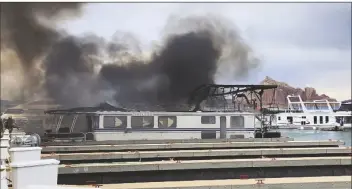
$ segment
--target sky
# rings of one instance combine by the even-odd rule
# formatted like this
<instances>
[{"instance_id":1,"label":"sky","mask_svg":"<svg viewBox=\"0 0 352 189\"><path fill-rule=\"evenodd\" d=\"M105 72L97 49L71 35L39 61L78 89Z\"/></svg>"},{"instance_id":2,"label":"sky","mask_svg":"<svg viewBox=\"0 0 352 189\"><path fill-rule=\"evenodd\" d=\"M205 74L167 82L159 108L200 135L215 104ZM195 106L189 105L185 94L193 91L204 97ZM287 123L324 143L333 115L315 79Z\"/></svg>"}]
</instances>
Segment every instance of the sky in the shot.
<instances>
[{"instance_id":1,"label":"sky","mask_svg":"<svg viewBox=\"0 0 352 189\"><path fill-rule=\"evenodd\" d=\"M117 31L123 31L132 32L142 43L144 48L148 49L155 42L160 41L163 29L170 16L175 15L215 14L226 18L236 25L244 41L249 45L260 60L260 66L255 70L243 81L233 81L221 80L222 83L233 84L240 83L257 84L267 76L279 81L283 81L294 87L303 88L309 86L316 88L319 94L323 93L340 100L351 99L351 4L347 3L93 3L85 6L82 15L76 19L68 18L60 22L58 27L67 30L70 34L77 35L91 32L108 39Z\"/></svg>"}]
</instances>

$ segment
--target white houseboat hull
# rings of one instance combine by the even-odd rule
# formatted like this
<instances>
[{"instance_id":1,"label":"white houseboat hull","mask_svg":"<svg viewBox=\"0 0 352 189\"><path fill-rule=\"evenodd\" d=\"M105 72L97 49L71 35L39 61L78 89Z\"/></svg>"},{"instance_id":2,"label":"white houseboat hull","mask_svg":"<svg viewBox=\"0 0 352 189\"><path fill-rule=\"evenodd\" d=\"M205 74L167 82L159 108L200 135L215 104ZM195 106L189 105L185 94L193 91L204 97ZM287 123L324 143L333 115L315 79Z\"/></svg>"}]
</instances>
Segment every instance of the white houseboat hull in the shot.
<instances>
[{"instance_id":1,"label":"white houseboat hull","mask_svg":"<svg viewBox=\"0 0 352 189\"><path fill-rule=\"evenodd\" d=\"M255 124L255 114L251 113L229 113L207 112L142 112L138 113L128 112L102 112L97 114L99 115L99 122L92 132L95 141L124 140L152 140L175 139L199 139L222 138L254 138ZM150 119L148 123L145 119L142 124L137 124L136 119L140 120L146 118Z\"/></svg>"}]
</instances>

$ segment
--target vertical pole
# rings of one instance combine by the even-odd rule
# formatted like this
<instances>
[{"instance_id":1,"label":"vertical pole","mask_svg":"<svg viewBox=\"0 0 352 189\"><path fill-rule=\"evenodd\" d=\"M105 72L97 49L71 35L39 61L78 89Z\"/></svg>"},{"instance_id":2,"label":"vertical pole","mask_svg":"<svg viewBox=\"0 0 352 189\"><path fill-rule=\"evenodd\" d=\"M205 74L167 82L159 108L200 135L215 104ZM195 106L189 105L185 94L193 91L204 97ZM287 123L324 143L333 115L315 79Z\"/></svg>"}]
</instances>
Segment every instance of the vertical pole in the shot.
<instances>
[{"instance_id":1,"label":"vertical pole","mask_svg":"<svg viewBox=\"0 0 352 189\"><path fill-rule=\"evenodd\" d=\"M0 139L1 141L0 150L1 148L0 158L1 162L0 163L1 169L0 167L1 173L0 171L1 181L1 189L8 189L7 171L8 167L6 165L6 161L9 157L8 149L10 145L9 141L10 143L9 133L8 129L5 129L3 137Z\"/></svg>"},{"instance_id":2,"label":"vertical pole","mask_svg":"<svg viewBox=\"0 0 352 189\"><path fill-rule=\"evenodd\" d=\"M220 138L222 139L226 139L227 137L227 129L226 116L220 116Z\"/></svg>"},{"instance_id":3,"label":"vertical pole","mask_svg":"<svg viewBox=\"0 0 352 189\"><path fill-rule=\"evenodd\" d=\"M263 105L262 98L263 92L263 88L259 93L259 99L260 97L259 101L260 105L261 119L261 126L262 138L264 138L265 129L264 126L264 120L265 116L264 118Z\"/></svg>"}]
</instances>

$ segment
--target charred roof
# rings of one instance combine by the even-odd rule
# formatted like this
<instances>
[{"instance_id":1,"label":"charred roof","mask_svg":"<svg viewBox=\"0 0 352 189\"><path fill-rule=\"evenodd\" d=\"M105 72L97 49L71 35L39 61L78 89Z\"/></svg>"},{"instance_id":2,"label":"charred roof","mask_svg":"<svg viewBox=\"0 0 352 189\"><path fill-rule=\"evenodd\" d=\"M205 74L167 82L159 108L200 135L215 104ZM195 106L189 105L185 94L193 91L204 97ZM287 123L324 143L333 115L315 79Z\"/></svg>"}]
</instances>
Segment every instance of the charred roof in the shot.
<instances>
[{"instance_id":1,"label":"charred roof","mask_svg":"<svg viewBox=\"0 0 352 189\"><path fill-rule=\"evenodd\" d=\"M124 108L116 107L106 102L102 103L97 106L93 107L78 107L69 109L51 110L46 111L45 113L50 114L62 114L83 113L89 113L101 111L121 111L125 112L128 111L128 110Z\"/></svg>"}]
</instances>

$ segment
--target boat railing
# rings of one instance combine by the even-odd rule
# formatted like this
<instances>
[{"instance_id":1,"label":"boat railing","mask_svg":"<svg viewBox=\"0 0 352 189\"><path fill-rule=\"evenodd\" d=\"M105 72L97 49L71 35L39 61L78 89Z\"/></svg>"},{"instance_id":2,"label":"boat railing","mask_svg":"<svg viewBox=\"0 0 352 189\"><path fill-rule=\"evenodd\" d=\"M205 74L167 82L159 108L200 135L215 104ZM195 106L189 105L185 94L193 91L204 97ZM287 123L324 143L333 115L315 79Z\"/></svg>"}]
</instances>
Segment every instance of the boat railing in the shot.
<instances>
[{"instance_id":1,"label":"boat railing","mask_svg":"<svg viewBox=\"0 0 352 189\"><path fill-rule=\"evenodd\" d=\"M44 135L45 139L49 141L56 140L61 140L78 141L86 141L87 137L87 133L79 132L75 133L44 133Z\"/></svg>"},{"instance_id":2,"label":"boat railing","mask_svg":"<svg viewBox=\"0 0 352 189\"><path fill-rule=\"evenodd\" d=\"M341 102L330 102L327 100L326 99L322 100L315 100L311 102L304 102L300 96L298 95L288 95L287 98L288 105L288 109L297 110L304 112L314 112L318 111L323 112L332 112L337 109L341 106ZM292 99L296 99L296 101L292 101Z\"/></svg>"}]
</instances>

